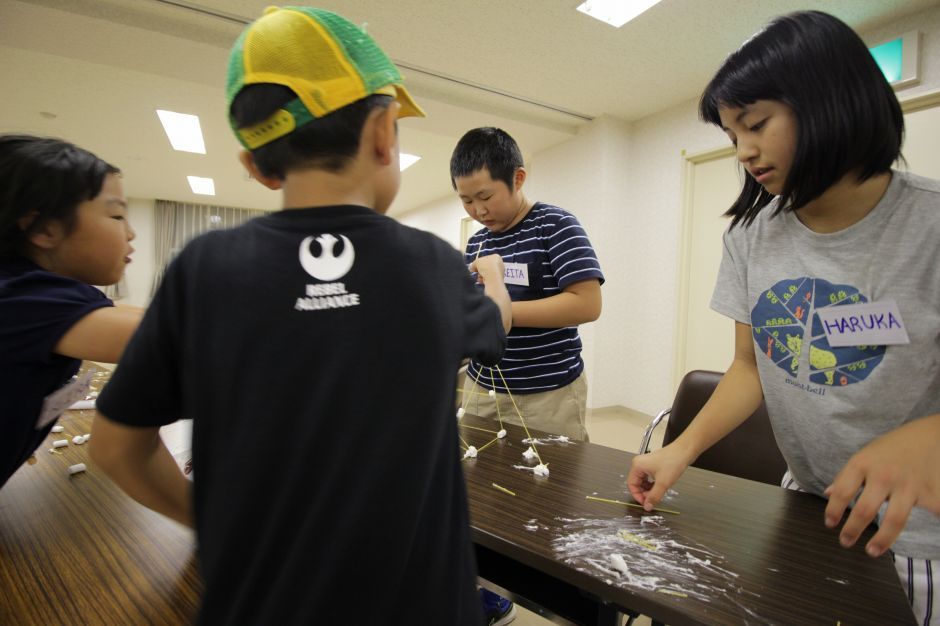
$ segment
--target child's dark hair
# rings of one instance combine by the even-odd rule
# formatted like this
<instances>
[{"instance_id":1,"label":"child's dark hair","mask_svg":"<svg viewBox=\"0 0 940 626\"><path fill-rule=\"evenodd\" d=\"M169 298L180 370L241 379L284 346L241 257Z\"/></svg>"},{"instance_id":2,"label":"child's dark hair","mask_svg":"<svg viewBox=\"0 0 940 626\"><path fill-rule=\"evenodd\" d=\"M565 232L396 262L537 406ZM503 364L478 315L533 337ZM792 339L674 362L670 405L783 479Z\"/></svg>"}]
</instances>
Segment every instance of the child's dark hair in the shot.
<instances>
[{"instance_id":1,"label":"child's dark hair","mask_svg":"<svg viewBox=\"0 0 940 626\"><path fill-rule=\"evenodd\" d=\"M286 135L251 151L256 164L263 175L283 180L288 172L298 169L315 168L335 172L342 170L355 155L358 149L363 126L370 113L378 107L387 108L394 100L391 96L376 94L365 97L329 114L311 121ZM230 112L238 128L245 128L264 121L284 105L297 97L291 89L282 85L262 83L249 85L243 88L233 100Z\"/></svg>"},{"instance_id":2,"label":"child's dark hair","mask_svg":"<svg viewBox=\"0 0 940 626\"><path fill-rule=\"evenodd\" d=\"M485 167L493 180L500 180L506 183L509 189L513 191L515 171L524 165L522 154L515 140L507 133L499 128L483 127L468 131L459 141L453 152L450 163L450 169L452 185L456 189L456 178L470 175Z\"/></svg>"},{"instance_id":3,"label":"child's dark hair","mask_svg":"<svg viewBox=\"0 0 940 626\"><path fill-rule=\"evenodd\" d=\"M720 107L742 107L758 100L775 100L785 103L793 110L797 120L798 134L793 162L775 212L794 211L810 203L848 173L857 171L859 183L888 170L900 155L904 126L901 108L893 91L861 38L848 26L833 16L818 11L806 11L779 17L730 55L705 89L698 106L702 120L721 126ZM732 217L732 227L741 221L747 226L774 197L748 175L741 193L726 214Z\"/></svg>"},{"instance_id":4,"label":"child's dark hair","mask_svg":"<svg viewBox=\"0 0 940 626\"><path fill-rule=\"evenodd\" d=\"M120 170L88 151L62 140L25 135L0 135L0 256L13 256L23 254L29 234L39 229L50 220L61 220L68 234L74 226L77 206L81 203L94 198L101 192L106 174L120 174ZM20 227L19 220L35 210L36 216L25 230Z\"/></svg>"}]
</instances>

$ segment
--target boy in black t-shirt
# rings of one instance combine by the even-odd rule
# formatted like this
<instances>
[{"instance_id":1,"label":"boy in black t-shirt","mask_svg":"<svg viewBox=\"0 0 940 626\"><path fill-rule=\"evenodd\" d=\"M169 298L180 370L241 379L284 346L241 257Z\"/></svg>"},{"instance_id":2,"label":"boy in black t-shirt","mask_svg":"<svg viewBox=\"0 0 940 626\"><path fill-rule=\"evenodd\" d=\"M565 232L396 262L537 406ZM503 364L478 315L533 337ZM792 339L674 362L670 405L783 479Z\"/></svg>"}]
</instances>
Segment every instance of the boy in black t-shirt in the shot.
<instances>
[{"instance_id":1,"label":"boy in black t-shirt","mask_svg":"<svg viewBox=\"0 0 940 626\"><path fill-rule=\"evenodd\" d=\"M0 369L0 422L4 428L0 443L0 487L25 462L51 430L62 411L85 394L88 382L74 378L83 359L116 362L141 318L141 310L116 306L95 286L118 283L133 251L130 242L135 236L127 220L127 209L118 169L89 152L62 140L24 135L0 135Z\"/></svg>"},{"instance_id":2,"label":"boy in black t-shirt","mask_svg":"<svg viewBox=\"0 0 940 626\"><path fill-rule=\"evenodd\" d=\"M284 209L231 230L208 233L189 244L171 264L141 326L109 384L99 398L91 456L132 496L162 514L195 526L205 587L199 623L326 624L349 621L349 600L366 583L368 600L354 607L356 623L480 624L481 620L455 420L453 374L466 355L494 363L503 353L511 306L499 257L489 256L475 262L487 296L477 293L460 255L444 241L383 216L400 186L397 117L423 114L404 89L397 69L366 33L338 15L314 8L270 8L235 42L230 61L227 92L232 126L245 149L240 158L255 180L283 192ZM193 492L159 438L158 427L181 417L193 418Z\"/></svg>"}]
</instances>

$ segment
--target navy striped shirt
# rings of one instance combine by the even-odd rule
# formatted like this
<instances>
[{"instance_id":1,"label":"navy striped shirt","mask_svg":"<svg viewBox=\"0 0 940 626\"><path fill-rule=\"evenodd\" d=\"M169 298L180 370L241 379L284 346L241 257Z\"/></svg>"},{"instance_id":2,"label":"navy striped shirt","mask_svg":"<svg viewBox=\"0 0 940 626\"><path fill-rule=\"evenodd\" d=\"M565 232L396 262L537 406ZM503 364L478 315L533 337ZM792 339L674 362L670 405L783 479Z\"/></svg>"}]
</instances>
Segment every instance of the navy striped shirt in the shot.
<instances>
[{"instance_id":1,"label":"navy striped shirt","mask_svg":"<svg viewBox=\"0 0 940 626\"><path fill-rule=\"evenodd\" d=\"M479 255L499 254L507 266L506 274L507 288L513 301L537 300L558 294L570 284L589 279L604 280L597 257L584 230L574 215L558 207L537 202L522 221L507 231L495 233L482 228L469 239L465 255L468 264ZM484 387L520 394L544 392L563 387L574 381L583 372L582 345L576 326L555 329L514 327L509 332L505 356L498 365L500 371L471 361L467 374Z\"/></svg>"}]
</instances>

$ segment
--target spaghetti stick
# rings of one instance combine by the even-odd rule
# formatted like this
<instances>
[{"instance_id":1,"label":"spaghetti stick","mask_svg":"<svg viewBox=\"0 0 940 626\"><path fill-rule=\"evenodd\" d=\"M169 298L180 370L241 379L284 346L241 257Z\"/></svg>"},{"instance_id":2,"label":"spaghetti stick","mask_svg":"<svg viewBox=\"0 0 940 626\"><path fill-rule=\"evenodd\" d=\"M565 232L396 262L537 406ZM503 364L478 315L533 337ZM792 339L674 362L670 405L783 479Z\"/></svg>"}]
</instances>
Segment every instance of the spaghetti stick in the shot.
<instances>
[{"instance_id":1,"label":"spaghetti stick","mask_svg":"<svg viewBox=\"0 0 940 626\"><path fill-rule=\"evenodd\" d=\"M492 485L495 488L510 495L515 496L517 495L514 492L499 485L494 482Z\"/></svg>"},{"instance_id":2,"label":"spaghetti stick","mask_svg":"<svg viewBox=\"0 0 940 626\"><path fill-rule=\"evenodd\" d=\"M518 415L528 438L534 440L529 431L520 410L519 410L511 393L509 393L509 389L501 370L498 365L494 366L500 377L507 391L507 393ZM536 446L534 442L530 444L540 464L544 465L544 464L539 454Z\"/></svg>"},{"instance_id":3,"label":"spaghetti stick","mask_svg":"<svg viewBox=\"0 0 940 626\"><path fill-rule=\"evenodd\" d=\"M491 445L497 441L498 441L498 438L495 438L489 442L478 449L478 452L482 452L483 450Z\"/></svg>"},{"instance_id":4,"label":"spaghetti stick","mask_svg":"<svg viewBox=\"0 0 940 626\"><path fill-rule=\"evenodd\" d=\"M501 431L504 427L501 415L499 400L498 396L494 396L494 400L498 419L500 426ZM490 369L491 384L493 389L496 389L495 379L493 376L493 369L491 366ZM506 386L507 395L509 395L509 390ZM504 385L505 387L505 380Z\"/></svg>"},{"instance_id":5,"label":"spaghetti stick","mask_svg":"<svg viewBox=\"0 0 940 626\"><path fill-rule=\"evenodd\" d=\"M625 502L617 500L603 498L587 495L586 499L608 503L624 505L628 507L636 508L645 511L644 507L638 504ZM660 508L654 508L652 512L667 513L677 515L681 514L677 511Z\"/></svg>"}]
</instances>

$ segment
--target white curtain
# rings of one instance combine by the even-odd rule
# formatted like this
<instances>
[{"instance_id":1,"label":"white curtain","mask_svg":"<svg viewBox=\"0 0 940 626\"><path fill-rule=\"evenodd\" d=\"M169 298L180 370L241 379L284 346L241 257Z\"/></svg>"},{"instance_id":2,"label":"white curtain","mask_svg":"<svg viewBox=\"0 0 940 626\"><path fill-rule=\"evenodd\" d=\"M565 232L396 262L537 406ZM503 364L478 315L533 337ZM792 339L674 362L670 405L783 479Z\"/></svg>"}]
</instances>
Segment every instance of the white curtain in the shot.
<instances>
[{"instance_id":1,"label":"white curtain","mask_svg":"<svg viewBox=\"0 0 940 626\"><path fill-rule=\"evenodd\" d=\"M151 291L151 297L161 282L166 266L188 241L197 235L211 230L235 227L255 217L264 215L265 211L259 210L176 202L158 199L155 203L155 271Z\"/></svg>"}]
</instances>

